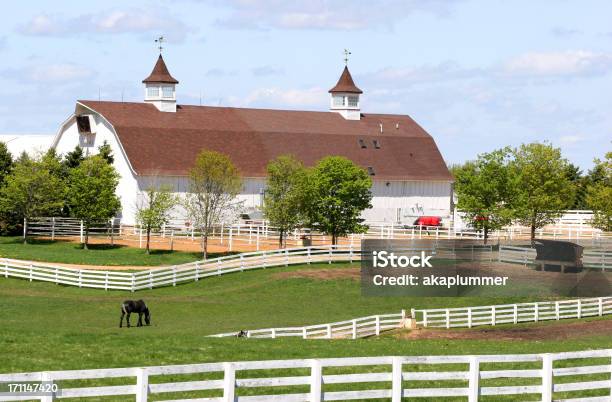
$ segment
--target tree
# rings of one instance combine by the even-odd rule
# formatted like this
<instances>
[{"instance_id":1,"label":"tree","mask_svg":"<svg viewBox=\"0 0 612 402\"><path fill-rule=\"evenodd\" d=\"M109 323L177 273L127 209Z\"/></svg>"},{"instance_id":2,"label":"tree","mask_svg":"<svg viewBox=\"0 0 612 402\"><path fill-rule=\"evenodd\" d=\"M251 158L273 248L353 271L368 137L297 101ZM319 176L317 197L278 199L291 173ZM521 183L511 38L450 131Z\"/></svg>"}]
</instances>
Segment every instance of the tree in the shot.
<instances>
[{"instance_id":1,"label":"tree","mask_svg":"<svg viewBox=\"0 0 612 402\"><path fill-rule=\"evenodd\" d=\"M367 226L363 224L363 219L359 217L364 209L371 208L371 190L372 182L367 172L346 158L337 156L331 156L322 159L307 175L305 183L305 203L304 208L310 227L330 235L332 239L332 244L336 244L339 237L348 235L350 233L361 233L367 231Z\"/></svg>"},{"instance_id":2,"label":"tree","mask_svg":"<svg viewBox=\"0 0 612 402\"><path fill-rule=\"evenodd\" d=\"M116 189L119 180L119 176L114 167L108 164L102 157L95 155L86 158L75 168L70 171L70 182L68 199L72 216L83 221L85 233L84 244L84 249L88 249L89 229L94 223L108 220L116 215L121 206L120 201L116 194Z\"/></svg>"},{"instance_id":3,"label":"tree","mask_svg":"<svg viewBox=\"0 0 612 402\"><path fill-rule=\"evenodd\" d=\"M114 156L110 144L105 140L102 145L101 144L98 148L98 155L100 155L103 159L107 161L108 164L113 164L114 162Z\"/></svg>"},{"instance_id":4,"label":"tree","mask_svg":"<svg viewBox=\"0 0 612 402\"><path fill-rule=\"evenodd\" d=\"M12 155L8 149L5 142L0 142L0 187L4 183L5 179L10 173L14 164Z\"/></svg>"},{"instance_id":5,"label":"tree","mask_svg":"<svg viewBox=\"0 0 612 402\"><path fill-rule=\"evenodd\" d=\"M157 230L170 221L171 217L171 212L177 203L177 199L172 193L170 187L166 186L150 186L142 196L142 198L137 205L136 221L146 230L146 253L150 254L150 235L152 230Z\"/></svg>"},{"instance_id":6,"label":"tree","mask_svg":"<svg viewBox=\"0 0 612 402\"><path fill-rule=\"evenodd\" d=\"M561 157L561 150L546 143L533 143L522 145L513 151L514 160L510 163L511 174L518 180L513 204L514 214L521 224L530 227L532 244L535 241L535 230L553 222L560 217L565 209L572 205L574 198L575 190L567 176L567 160Z\"/></svg>"},{"instance_id":7,"label":"tree","mask_svg":"<svg viewBox=\"0 0 612 402\"><path fill-rule=\"evenodd\" d=\"M516 183L509 170L508 166L510 150L506 148L479 155L476 161L467 163L461 167L454 169L455 181L455 188L458 198L458 207L475 228L483 231L485 244L487 244L489 232L511 223L512 217L511 203L516 187Z\"/></svg>"},{"instance_id":8,"label":"tree","mask_svg":"<svg viewBox=\"0 0 612 402\"><path fill-rule=\"evenodd\" d=\"M607 231L612 231L612 152L606 153L606 159L602 161L597 159L595 161L595 166L594 171L599 171L602 179L588 187L587 194L587 204L594 212L592 223L594 227Z\"/></svg>"},{"instance_id":9,"label":"tree","mask_svg":"<svg viewBox=\"0 0 612 402\"><path fill-rule=\"evenodd\" d=\"M77 167L82 163L85 158L82 148L78 145L76 145L73 151L68 152L64 157L63 162L62 162L67 172L68 171Z\"/></svg>"},{"instance_id":10,"label":"tree","mask_svg":"<svg viewBox=\"0 0 612 402\"><path fill-rule=\"evenodd\" d=\"M41 158L31 158L26 155L22 155L14 166L10 175L5 178L5 184L0 190L0 207L3 217L29 221L33 217L39 216L52 215L60 211L63 205L66 191L63 181L49 170L49 164ZM24 243L28 241L24 235Z\"/></svg>"},{"instance_id":11,"label":"tree","mask_svg":"<svg viewBox=\"0 0 612 402\"><path fill-rule=\"evenodd\" d=\"M267 166L268 173L266 191L265 190L263 212L270 225L279 228L279 247L283 248L286 244L286 237L287 233L296 228L302 223L302 214L303 186L305 174L305 170L301 162L292 156L288 155L283 155L270 162Z\"/></svg>"},{"instance_id":12,"label":"tree","mask_svg":"<svg viewBox=\"0 0 612 402\"><path fill-rule=\"evenodd\" d=\"M204 150L197 156L194 167L190 171L190 179L189 192L186 196L184 204L188 214L194 224L201 232L202 258L207 259L208 238L214 225L225 219L234 219L234 214L239 206L235 200L241 189L242 183L237 169L228 156L217 152Z\"/></svg>"}]
</instances>

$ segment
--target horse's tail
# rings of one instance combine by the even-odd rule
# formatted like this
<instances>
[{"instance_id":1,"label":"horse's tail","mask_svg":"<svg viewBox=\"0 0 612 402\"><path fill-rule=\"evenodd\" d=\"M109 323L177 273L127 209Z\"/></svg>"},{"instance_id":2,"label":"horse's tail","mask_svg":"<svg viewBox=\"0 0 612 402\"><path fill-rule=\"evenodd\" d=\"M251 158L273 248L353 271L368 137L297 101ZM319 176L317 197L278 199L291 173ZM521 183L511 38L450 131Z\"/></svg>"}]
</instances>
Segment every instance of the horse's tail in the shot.
<instances>
[{"instance_id":1,"label":"horse's tail","mask_svg":"<svg viewBox=\"0 0 612 402\"><path fill-rule=\"evenodd\" d=\"M127 314L127 308L126 303L122 303L121 306L121 311L126 314Z\"/></svg>"}]
</instances>

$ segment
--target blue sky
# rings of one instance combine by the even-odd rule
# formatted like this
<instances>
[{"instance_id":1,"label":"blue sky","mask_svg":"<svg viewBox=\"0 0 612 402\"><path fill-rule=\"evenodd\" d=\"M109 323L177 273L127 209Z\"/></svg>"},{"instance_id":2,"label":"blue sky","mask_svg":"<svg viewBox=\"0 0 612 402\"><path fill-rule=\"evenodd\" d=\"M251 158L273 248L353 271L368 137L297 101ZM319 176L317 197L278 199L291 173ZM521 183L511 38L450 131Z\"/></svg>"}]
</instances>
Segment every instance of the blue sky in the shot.
<instances>
[{"instance_id":1,"label":"blue sky","mask_svg":"<svg viewBox=\"0 0 612 402\"><path fill-rule=\"evenodd\" d=\"M90 99L142 101L141 80L148 75L158 55L154 39L162 33L168 40L163 53L172 74L181 82L177 91L179 103L196 104L215 105L314 110L326 110L329 104L327 91L340 75L344 47L352 51L349 66L358 86L364 90L361 109L365 112L409 114L435 138L447 162L456 163L502 146L546 140L562 148L566 157L586 170L592 166L592 159L612 150L612 2L601 0L540 0L536 1L470 0L293 0L192 0L122 1L109 0L96 2L68 1L28 1L3 4L5 22L0 28L0 134L51 134L72 111L76 99Z\"/></svg>"}]
</instances>

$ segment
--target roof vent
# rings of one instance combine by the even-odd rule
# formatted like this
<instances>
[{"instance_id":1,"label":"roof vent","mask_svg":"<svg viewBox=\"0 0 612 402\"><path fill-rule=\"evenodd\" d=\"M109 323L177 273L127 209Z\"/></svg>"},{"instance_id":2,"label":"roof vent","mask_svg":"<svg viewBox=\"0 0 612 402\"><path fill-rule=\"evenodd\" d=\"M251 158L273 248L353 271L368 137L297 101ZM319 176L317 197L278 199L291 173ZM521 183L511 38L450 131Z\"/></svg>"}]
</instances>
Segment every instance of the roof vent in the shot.
<instances>
[{"instance_id":1,"label":"roof vent","mask_svg":"<svg viewBox=\"0 0 612 402\"><path fill-rule=\"evenodd\" d=\"M375 174L374 168L372 166L368 166L367 169L368 173L370 176L374 176Z\"/></svg>"},{"instance_id":2,"label":"roof vent","mask_svg":"<svg viewBox=\"0 0 612 402\"><path fill-rule=\"evenodd\" d=\"M381 144L378 140L374 139L376 140L373 140L373 142L375 149L379 149L381 148Z\"/></svg>"},{"instance_id":3,"label":"roof vent","mask_svg":"<svg viewBox=\"0 0 612 402\"><path fill-rule=\"evenodd\" d=\"M383 134L383 123L381 123L383 122L379 123L380 133Z\"/></svg>"},{"instance_id":4,"label":"roof vent","mask_svg":"<svg viewBox=\"0 0 612 402\"><path fill-rule=\"evenodd\" d=\"M95 121L93 115L81 115L76 117L77 127L80 134L95 134Z\"/></svg>"},{"instance_id":5,"label":"roof vent","mask_svg":"<svg viewBox=\"0 0 612 402\"><path fill-rule=\"evenodd\" d=\"M367 147L367 145L363 139L359 139L359 144L362 149L366 149Z\"/></svg>"}]
</instances>

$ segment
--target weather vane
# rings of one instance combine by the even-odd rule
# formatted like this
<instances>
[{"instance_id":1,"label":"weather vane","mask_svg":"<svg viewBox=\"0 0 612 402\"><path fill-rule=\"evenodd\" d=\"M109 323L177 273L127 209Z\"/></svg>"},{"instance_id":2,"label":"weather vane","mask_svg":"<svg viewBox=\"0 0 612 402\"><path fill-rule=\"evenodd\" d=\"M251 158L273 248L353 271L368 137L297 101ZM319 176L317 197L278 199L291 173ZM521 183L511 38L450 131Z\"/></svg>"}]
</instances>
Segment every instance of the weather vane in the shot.
<instances>
[{"instance_id":1,"label":"weather vane","mask_svg":"<svg viewBox=\"0 0 612 402\"><path fill-rule=\"evenodd\" d=\"M162 45L165 40L163 36L158 37L160 38L154 39L156 40L154 41L160 45L158 46L160 54L162 53L163 47Z\"/></svg>"},{"instance_id":2,"label":"weather vane","mask_svg":"<svg viewBox=\"0 0 612 402\"><path fill-rule=\"evenodd\" d=\"M344 55L345 55L344 59L345 65L348 65L349 55L351 55L351 53L348 49L344 49Z\"/></svg>"}]
</instances>

